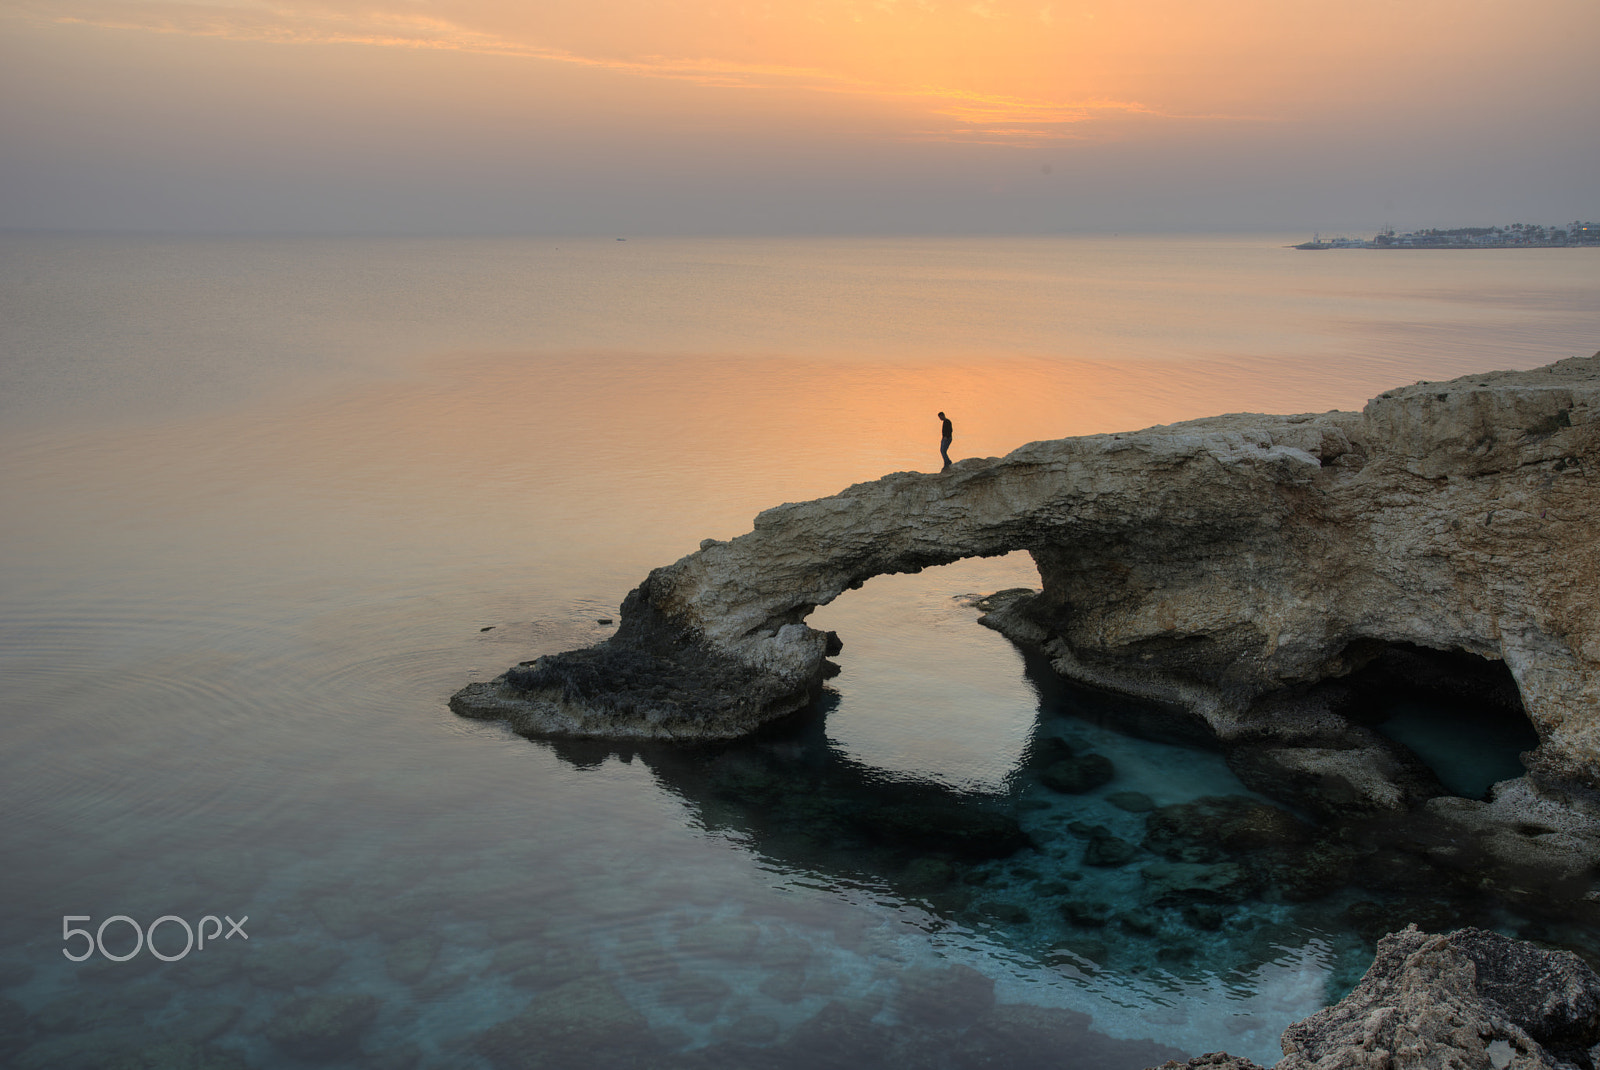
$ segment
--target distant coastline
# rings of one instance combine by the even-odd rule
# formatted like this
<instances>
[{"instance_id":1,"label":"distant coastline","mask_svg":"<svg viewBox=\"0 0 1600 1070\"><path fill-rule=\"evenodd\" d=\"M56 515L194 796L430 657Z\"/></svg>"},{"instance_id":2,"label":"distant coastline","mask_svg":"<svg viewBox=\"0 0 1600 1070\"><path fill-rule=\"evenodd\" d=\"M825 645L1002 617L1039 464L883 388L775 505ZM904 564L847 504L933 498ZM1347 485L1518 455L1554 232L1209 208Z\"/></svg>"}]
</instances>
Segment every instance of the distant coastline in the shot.
<instances>
[{"instance_id":1,"label":"distant coastline","mask_svg":"<svg viewBox=\"0 0 1600 1070\"><path fill-rule=\"evenodd\" d=\"M1533 224L1445 229L1435 228L1396 234L1392 227L1385 226L1371 239L1341 237L1326 239L1317 232L1311 241L1291 246L1296 249L1313 250L1358 248L1363 249L1473 249L1496 248L1560 248L1600 246L1600 224L1576 220L1568 224L1547 227Z\"/></svg>"}]
</instances>

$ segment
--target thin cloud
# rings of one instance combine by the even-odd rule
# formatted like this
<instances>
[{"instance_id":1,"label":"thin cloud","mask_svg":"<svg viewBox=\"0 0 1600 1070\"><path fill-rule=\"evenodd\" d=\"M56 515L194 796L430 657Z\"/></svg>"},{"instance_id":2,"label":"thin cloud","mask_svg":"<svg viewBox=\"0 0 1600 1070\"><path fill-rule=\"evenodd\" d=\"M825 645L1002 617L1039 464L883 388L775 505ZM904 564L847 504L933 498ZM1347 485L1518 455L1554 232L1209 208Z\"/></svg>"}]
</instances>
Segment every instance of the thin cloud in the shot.
<instances>
[{"instance_id":1,"label":"thin cloud","mask_svg":"<svg viewBox=\"0 0 1600 1070\"><path fill-rule=\"evenodd\" d=\"M936 86L907 88L869 81L818 68L651 55L629 58L591 55L519 41L420 13L367 9L355 14L330 9L261 4L235 6L171 3L110 3L82 0L64 13L58 5L26 0L12 7L10 16L39 21L162 34L297 45L344 45L458 52L528 59L686 82L714 88L801 91L923 103L929 113L959 125L936 135L908 133L904 139L1027 144L1044 139L1083 138L1065 129L1099 118L1115 116L1148 116L1196 120L1251 120L1256 117L1231 115L1171 115L1136 101L1098 100L1064 102L985 94Z\"/></svg>"}]
</instances>

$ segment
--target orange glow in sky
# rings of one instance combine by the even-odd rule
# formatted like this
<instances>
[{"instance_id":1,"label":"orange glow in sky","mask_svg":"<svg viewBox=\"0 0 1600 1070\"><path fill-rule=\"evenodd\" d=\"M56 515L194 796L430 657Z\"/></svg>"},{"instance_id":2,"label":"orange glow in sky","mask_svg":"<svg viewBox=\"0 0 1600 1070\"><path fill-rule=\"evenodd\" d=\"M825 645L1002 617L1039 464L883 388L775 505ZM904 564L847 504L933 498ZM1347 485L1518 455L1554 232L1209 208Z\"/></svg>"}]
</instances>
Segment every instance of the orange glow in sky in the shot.
<instances>
[{"instance_id":1,"label":"orange glow in sky","mask_svg":"<svg viewBox=\"0 0 1600 1070\"><path fill-rule=\"evenodd\" d=\"M894 172L884 189L934 171L990 192L1017 187L1016 160L925 155L929 146L1028 150L1048 174L1085 168L1093 189L1133 197L1129 182L1149 184L1155 167L1183 169L1175 197L1229 189L1228 156L1245 181L1283 163L1336 143L1339 160L1370 147L1397 175L1369 199L1401 209L1414 162L1430 185L1462 174L1462 138L1476 138L1520 158L1596 139L1599 89L1589 48L1600 33L1600 7L1591 0L1221 0L800 0L722 4L685 0L458 0L3 0L0 12L7 99L0 129L16 152L96 155L86 140L164 145L212 165L281 141L268 157L323 181L384 165L382 157L438 138L437 156L511 152L528 138L516 168L534 154L580 189L594 187L586 169L627 166L623 143L655 144L649 164L689 186L703 167L730 188L760 188L725 176L758 154L777 183L794 184L795 161L769 162L794 151L802 170ZM209 157L192 113L227 112ZM799 184L821 205L850 192L834 185ZM1241 209L1260 211L1261 198L1237 197ZM1572 171L1594 151L1556 163ZM138 107L132 127L117 113ZM454 186L435 174L432 189Z\"/></svg>"}]
</instances>

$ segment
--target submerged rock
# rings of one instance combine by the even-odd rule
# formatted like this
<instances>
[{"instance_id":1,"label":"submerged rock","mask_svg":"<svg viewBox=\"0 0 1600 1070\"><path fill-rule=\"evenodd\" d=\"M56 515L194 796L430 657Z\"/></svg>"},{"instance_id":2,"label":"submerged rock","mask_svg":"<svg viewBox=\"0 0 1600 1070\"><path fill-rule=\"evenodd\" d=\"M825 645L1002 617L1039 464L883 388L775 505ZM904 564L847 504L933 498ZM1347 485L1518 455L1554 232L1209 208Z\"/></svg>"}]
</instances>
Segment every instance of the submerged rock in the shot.
<instances>
[{"instance_id":1,"label":"submerged rock","mask_svg":"<svg viewBox=\"0 0 1600 1070\"><path fill-rule=\"evenodd\" d=\"M269 943L253 949L242 967L251 982L262 987L287 991L300 986L314 985L326 979L342 965L346 956L335 948L309 942Z\"/></svg>"},{"instance_id":2,"label":"submerged rock","mask_svg":"<svg viewBox=\"0 0 1600 1070\"><path fill-rule=\"evenodd\" d=\"M1203 864L1179 862L1158 862L1143 867L1140 872L1145 881L1145 899L1152 904L1159 906L1180 906L1191 902L1236 903L1245 900L1256 890L1257 883L1250 872L1236 863Z\"/></svg>"},{"instance_id":3,"label":"submerged rock","mask_svg":"<svg viewBox=\"0 0 1600 1070\"><path fill-rule=\"evenodd\" d=\"M425 933L405 938L390 946L385 953L385 968L390 977L405 984L414 984L424 976L435 960L442 943L437 934Z\"/></svg>"},{"instance_id":4,"label":"submerged rock","mask_svg":"<svg viewBox=\"0 0 1600 1070\"><path fill-rule=\"evenodd\" d=\"M1106 801L1119 809L1132 813L1146 813L1157 808L1154 800L1149 796L1141 792L1133 791L1120 791L1111 793L1106 796Z\"/></svg>"},{"instance_id":5,"label":"submerged rock","mask_svg":"<svg viewBox=\"0 0 1600 1070\"><path fill-rule=\"evenodd\" d=\"M1139 848L1133 844L1110 835L1092 837L1084 849L1083 863L1090 866L1103 867L1117 867L1125 865L1132 861L1139 853Z\"/></svg>"},{"instance_id":6,"label":"submerged rock","mask_svg":"<svg viewBox=\"0 0 1600 1070\"><path fill-rule=\"evenodd\" d=\"M278 1010L264 1029L265 1037L289 1055L301 1059L320 1061L349 1057L358 1053L360 1036L377 1016L379 1002L376 997L364 994L319 994L292 999Z\"/></svg>"},{"instance_id":7,"label":"submerged rock","mask_svg":"<svg viewBox=\"0 0 1600 1070\"><path fill-rule=\"evenodd\" d=\"M1007 857L1032 844L1015 819L1007 815L970 806L904 803L877 808L857 815L859 820L876 838L924 850L939 850L969 860Z\"/></svg>"},{"instance_id":8,"label":"submerged rock","mask_svg":"<svg viewBox=\"0 0 1600 1070\"><path fill-rule=\"evenodd\" d=\"M524 1011L478 1035L472 1046L498 1070L584 1066L648 1066L658 1063L663 1050L644 1019L608 981L587 977L544 993Z\"/></svg>"},{"instance_id":9,"label":"submerged rock","mask_svg":"<svg viewBox=\"0 0 1600 1070\"><path fill-rule=\"evenodd\" d=\"M143 1042L126 1032L108 1031L52 1038L27 1048L5 1064L13 1070L247 1070L248 1064L238 1053L210 1046L178 1040Z\"/></svg>"},{"instance_id":10,"label":"submerged rock","mask_svg":"<svg viewBox=\"0 0 1600 1070\"><path fill-rule=\"evenodd\" d=\"M1095 790L1111 782L1115 776L1114 764L1107 758L1098 754L1089 754L1052 762L1039 775L1041 782L1056 791L1069 794L1084 794Z\"/></svg>"},{"instance_id":11,"label":"submerged rock","mask_svg":"<svg viewBox=\"0 0 1600 1070\"><path fill-rule=\"evenodd\" d=\"M1075 926L1085 928L1099 928L1105 926L1112 916L1113 910L1109 904L1099 901L1068 899L1059 903L1059 910L1066 921Z\"/></svg>"},{"instance_id":12,"label":"submerged rock","mask_svg":"<svg viewBox=\"0 0 1600 1070\"><path fill-rule=\"evenodd\" d=\"M1313 829L1286 811L1244 796L1208 796L1186 803L1159 808L1146 816L1145 848L1173 860L1192 862L1220 862L1236 855L1269 848L1296 847L1312 841Z\"/></svg>"}]
</instances>

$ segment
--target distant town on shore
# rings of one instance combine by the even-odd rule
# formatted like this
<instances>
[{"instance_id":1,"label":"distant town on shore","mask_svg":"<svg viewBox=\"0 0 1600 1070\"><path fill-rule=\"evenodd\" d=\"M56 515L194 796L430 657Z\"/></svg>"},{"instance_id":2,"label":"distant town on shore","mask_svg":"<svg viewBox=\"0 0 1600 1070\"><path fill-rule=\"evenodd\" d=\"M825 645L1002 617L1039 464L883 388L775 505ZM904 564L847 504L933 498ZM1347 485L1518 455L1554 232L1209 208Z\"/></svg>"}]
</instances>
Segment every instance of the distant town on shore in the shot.
<instances>
[{"instance_id":1,"label":"distant town on shore","mask_svg":"<svg viewBox=\"0 0 1600 1070\"><path fill-rule=\"evenodd\" d=\"M1575 220L1569 224L1552 226L1518 223L1505 226L1428 229L1396 234L1392 227L1385 226L1371 239L1343 237L1324 238L1318 233L1309 241L1292 247L1298 249L1316 250L1343 248L1388 249L1534 248L1557 248L1587 246L1600 246L1600 224Z\"/></svg>"}]
</instances>

